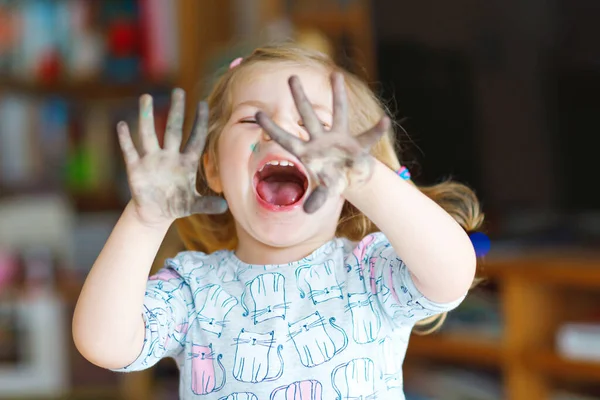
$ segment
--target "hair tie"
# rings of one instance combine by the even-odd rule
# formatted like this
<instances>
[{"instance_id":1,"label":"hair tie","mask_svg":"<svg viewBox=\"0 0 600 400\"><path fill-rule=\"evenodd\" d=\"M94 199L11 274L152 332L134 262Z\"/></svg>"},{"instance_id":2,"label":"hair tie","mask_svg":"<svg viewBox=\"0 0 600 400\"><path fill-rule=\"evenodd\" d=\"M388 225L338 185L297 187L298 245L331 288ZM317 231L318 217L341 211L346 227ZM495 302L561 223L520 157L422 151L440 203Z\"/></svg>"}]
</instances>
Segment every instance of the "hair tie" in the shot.
<instances>
[{"instance_id":1,"label":"hair tie","mask_svg":"<svg viewBox=\"0 0 600 400\"><path fill-rule=\"evenodd\" d=\"M405 166L401 166L401 167L396 173L398 176L405 180L410 180L411 176L411 175L409 171Z\"/></svg>"},{"instance_id":2,"label":"hair tie","mask_svg":"<svg viewBox=\"0 0 600 400\"><path fill-rule=\"evenodd\" d=\"M229 69L232 69L240 65L243 60L243 58L242 57L238 57L231 62L229 66Z\"/></svg>"},{"instance_id":3,"label":"hair tie","mask_svg":"<svg viewBox=\"0 0 600 400\"><path fill-rule=\"evenodd\" d=\"M491 242L488 236L481 232L474 232L468 235L471 241L475 251L477 257L482 257L486 255L490 251L491 247Z\"/></svg>"}]
</instances>

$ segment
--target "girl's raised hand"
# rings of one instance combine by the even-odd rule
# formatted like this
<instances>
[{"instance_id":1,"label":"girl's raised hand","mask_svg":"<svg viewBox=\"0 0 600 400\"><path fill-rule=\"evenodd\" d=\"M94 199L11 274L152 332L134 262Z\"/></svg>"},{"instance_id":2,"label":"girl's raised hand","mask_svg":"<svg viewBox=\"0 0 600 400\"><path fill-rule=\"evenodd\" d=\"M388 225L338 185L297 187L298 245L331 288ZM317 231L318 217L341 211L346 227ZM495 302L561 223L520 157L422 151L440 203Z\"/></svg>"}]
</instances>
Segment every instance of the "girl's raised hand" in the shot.
<instances>
[{"instance_id":1,"label":"girl's raised hand","mask_svg":"<svg viewBox=\"0 0 600 400\"><path fill-rule=\"evenodd\" d=\"M356 136L350 133L348 117L348 104L343 76L340 72L335 72L331 76L333 95L333 125L328 131L319 120L305 94L298 77L293 75L288 82L297 108L310 137L309 141L304 141L284 130L276 124L264 113L259 111L256 115L257 122L270 137L295 156L303 163L318 185L309 196L304 204L305 212L312 213L318 210L325 202L329 195L341 195L348 186L364 183L370 179L374 160L369 154L370 147L390 128L390 119L385 116L372 128Z\"/></svg>"},{"instance_id":2,"label":"girl's raised hand","mask_svg":"<svg viewBox=\"0 0 600 400\"><path fill-rule=\"evenodd\" d=\"M174 89L172 96L172 101L168 117L163 149L159 144L154 125L152 97L144 94L140 99L139 132L141 152L135 148L128 125L124 122L120 122L117 127L119 142L124 156L133 203L139 216L144 223L151 224L171 223L176 219L197 213L216 214L225 212L227 208L225 200L219 197L199 195L196 188L196 179L199 161L203 151L207 134L208 108L204 101L199 104L197 118L191 134L182 151L181 149L185 102L185 92L180 89Z\"/></svg>"}]
</instances>

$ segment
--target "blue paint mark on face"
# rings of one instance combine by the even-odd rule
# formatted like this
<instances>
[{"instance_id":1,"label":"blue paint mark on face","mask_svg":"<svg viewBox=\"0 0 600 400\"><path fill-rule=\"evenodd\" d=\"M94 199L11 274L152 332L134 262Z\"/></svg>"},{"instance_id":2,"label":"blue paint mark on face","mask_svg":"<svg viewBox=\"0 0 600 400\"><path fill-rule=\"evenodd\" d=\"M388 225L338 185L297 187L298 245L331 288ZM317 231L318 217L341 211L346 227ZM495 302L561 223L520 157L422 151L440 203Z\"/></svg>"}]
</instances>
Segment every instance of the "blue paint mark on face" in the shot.
<instances>
[{"instance_id":1,"label":"blue paint mark on face","mask_svg":"<svg viewBox=\"0 0 600 400\"><path fill-rule=\"evenodd\" d=\"M258 145L259 143L258 142L251 145L251 151L254 153L258 152Z\"/></svg>"}]
</instances>

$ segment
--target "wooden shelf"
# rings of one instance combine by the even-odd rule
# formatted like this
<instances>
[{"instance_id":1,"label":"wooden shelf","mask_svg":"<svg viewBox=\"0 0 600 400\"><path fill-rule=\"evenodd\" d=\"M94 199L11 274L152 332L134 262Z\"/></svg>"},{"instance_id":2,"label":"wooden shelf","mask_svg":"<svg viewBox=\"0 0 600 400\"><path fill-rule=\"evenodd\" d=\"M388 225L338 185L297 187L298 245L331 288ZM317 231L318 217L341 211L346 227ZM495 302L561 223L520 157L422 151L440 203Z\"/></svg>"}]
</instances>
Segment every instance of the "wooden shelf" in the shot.
<instances>
[{"instance_id":1,"label":"wooden shelf","mask_svg":"<svg viewBox=\"0 0 600 400\"><path fill-rule=\"evenodd\" d=\"M538 352L530 354L528 361L532 368L536 369L548 376L556 378L561 378L572 381L593 382L600 382L600 362L573 360L566 359L555 353L549 351L547 352Z\"/></svg>"},{"instance_id":2,"label":"wooden shelf","mask_svg":"<svg viewBox=\"0 0 600 400\"><path fill-rule=\"evenodd\" d=\"M490 339L482 339L466 340L464 336L454 336L450 334L433 334L425 336L412 335L410 340L406 357L407 359L418 358L424 358L457 362L474 365L497 367L502 363L502 355L499 342L498 344Z\"/></svg>"},{"instance_id":3,"label":"wooden shelf","mask_svg":"<svg viewBox=\"0 0 600 400\"><path fill-rule=\"evenodd\" d=\"M77 210L81 212L121 211L128 202L120 197L115 188L111 187L97 191L76 193L63 188L38 187L37 185L32 185L27 187L12 188L0 187L0 199L5 199L13 197L54 195L63 196L69 199Z\"/></svg>"},{"instance_id":4,"label":"wooden shelf","mask_svg":"<svg viewBox=\"0 0 600 400\"><path fill-rule=\"evenodd\" d=\"M15 80L4 77L0 79L0 93L5 91L29 94L35 96L50 96L54 95L82 100L99 100L120 99L126 97L137 97L145 93L168 93L175 85L169 82L147 82L125 83L121 84L97 81L86 81L82 82L62 81L52 83L30 82Z\"/></svg>"},{"instance_id":5,"label":"wooden shelf","mask_svg":"<svg viewBox=\"0 0 600 400\"><path fill-rule=\"evenodd\" d=\"M524 255L520 255L491 258L482 263L483 276L494 279L511 279L511 277L528 280L543 284L600 289L600 252L587 250L570 250L566 249L561 251L550 251Z\"/></svg>"},{"instance_id":6,"label":"wooden shelf","mask_svg":"<svg viewBox=\"0 0 600 400\"><path fill-rule=\"evenodd\" d=\"M76 209L82 212L91 212L114 211L122 211L126 203L126 202L119 198L118 194L111 190L104 191L100 191L96 193L90 193L72 194L71 198Z\"/></svg>"}]
</instances>

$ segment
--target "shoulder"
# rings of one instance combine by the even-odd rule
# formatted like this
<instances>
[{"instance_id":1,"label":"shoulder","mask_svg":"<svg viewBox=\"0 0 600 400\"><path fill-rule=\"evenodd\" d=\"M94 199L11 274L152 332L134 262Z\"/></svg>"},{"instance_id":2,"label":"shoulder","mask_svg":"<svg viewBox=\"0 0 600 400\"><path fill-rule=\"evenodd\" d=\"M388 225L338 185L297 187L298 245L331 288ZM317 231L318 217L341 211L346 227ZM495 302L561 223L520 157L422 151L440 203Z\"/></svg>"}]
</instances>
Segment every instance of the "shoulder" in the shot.
<instances>
[{"instance_id":1,"label":"shoulder","mask_svg":"<svg viewBox=\"0 0 600 400\"><path fill-rule=\"evenodd\" d=\"M175 256L166 260L165 267L175 271L181 276L185 278L186 276L203 271L207 272L216 268L225 261L230 259L232 253L223 249L209 254L197 251L184 251L179 253Z\"/></svg>"},{"instance_id":2,"label":"shoulder","mask_svg":"<svg viewBox=\"0 0 600 400\"><path fill-rule=\"evenodd\" d=\"M381 232L375 232L366 236L359 241L351 241L347 239L340 239L344 241L344 250L345 258L360 262L377 255L387 248L391 248L391 244L385 235Z\"/></svg>"}]
</instances>

